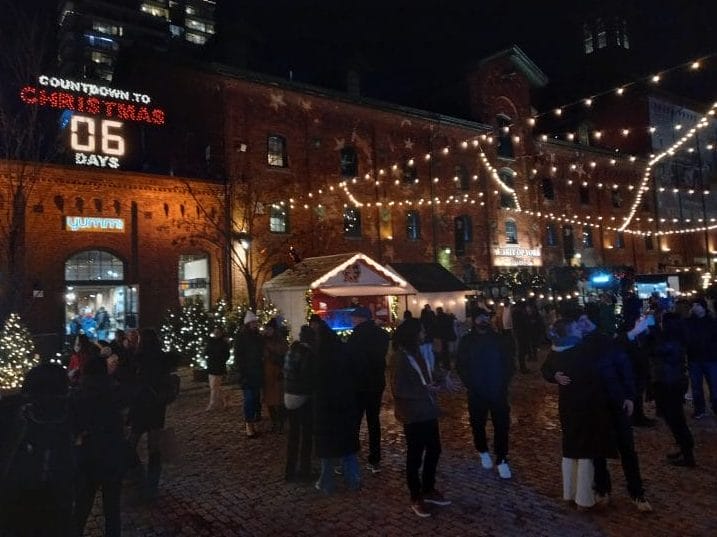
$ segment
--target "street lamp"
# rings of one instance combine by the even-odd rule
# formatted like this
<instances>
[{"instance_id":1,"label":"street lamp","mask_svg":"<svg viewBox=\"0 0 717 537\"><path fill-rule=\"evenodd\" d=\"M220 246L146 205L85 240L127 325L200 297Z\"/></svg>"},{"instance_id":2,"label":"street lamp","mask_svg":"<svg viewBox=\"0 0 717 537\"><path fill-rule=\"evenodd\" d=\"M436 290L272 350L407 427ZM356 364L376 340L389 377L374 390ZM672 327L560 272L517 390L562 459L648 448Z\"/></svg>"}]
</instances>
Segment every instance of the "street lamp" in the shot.
<instances>
[{"instance_id":1,"label":"street lamp","mask_svg":"<svg viewBox=\"0 0 717 537\"><path fill-rule=\"evenodd\" d=\"M246 251L249 250L253 239L249 233L243 231L239 232L233 234L233 239L238 242L241 247Z\"/></svg>"}]
</instances>

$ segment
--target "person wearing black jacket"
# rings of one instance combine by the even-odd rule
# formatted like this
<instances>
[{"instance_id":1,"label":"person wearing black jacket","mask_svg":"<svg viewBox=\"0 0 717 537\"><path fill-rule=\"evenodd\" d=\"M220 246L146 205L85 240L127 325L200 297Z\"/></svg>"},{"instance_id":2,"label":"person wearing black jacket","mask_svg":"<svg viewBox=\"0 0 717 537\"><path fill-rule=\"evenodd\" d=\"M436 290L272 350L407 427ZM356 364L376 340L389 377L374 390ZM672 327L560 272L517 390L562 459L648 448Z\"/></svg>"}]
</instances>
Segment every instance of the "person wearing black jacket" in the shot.
<instances>
[{"instance_id":1,"label":"person wearing black jacket","mask_svg":"<svg viewBox=\"0 0 717 537\"><path fill-rule=\"evenodd\" d=\"M205 410L209 411L217 407L223 410L226 406L226 401L222 393L222 378L226 375L227 371L226 364L229 358L230 352L230 346L225 337L222 329L218 327L213 330L207 343L205 351L207 364L207 369L210 391L210 398L209 403Z\"/></svg>"},{"instance_id":2,"label":"person wearing black jacket","mask_svg":"<svg viewBox=\"0 0 717 537\"><path fill-rule=\"evenodd\" d=\"M314 331L307 325L303 325L300 330L299 340L293 342L285 358L284 371L284 404L287 409L289 427L287 439L287 456L285 471L285 481L290 482L296 480L305 481L311 478L311 459L313 435L313 418L314 406L312 397L315 386L315 356L312 348L316 338ZM299 470L296 472L297 460L299 461Z\"/></svg>"},{"instance_id":3,"label":"person wearing black jacket","mask_svg":"<svg viewBox=\"0 0 717 537\"><path fill-rule=\"evenodd\" d=\"M582 341L579 346L582 352L586 352L596 364L600 377L602 387L607 395L608 409L613 432L615 436L629 495L640 512L652 512L652 507L646 499L639 463L639 459L635 449L631 420L631 415L634 409L635 391L631 362L619 343L598 331L595 323L585 314L581 314L576 321L582 335ZM607 503L612 489L606 458L598 458L593 460L595 468L595 489L598 503ZM569 384L571 380L564 372L555 370L547 361L542 368L543 377L548 381L564 385ZM646 322L642 319L632 330L625 334L625 339L633 339L646 329Z\"/></svg>"},{"instance_id":4,"label":"person wearing black jacket","mask_svg":"<svg viewBox=\"0 0 717 537\"><path fill-rule=\"evenodd\" d=\"M369 446L368 464L367 468L375 474L380 471L381 451L381 427L379 417L382 399L386 382L385 378L386 360L390 339L388 333L376 325L371 318L371 311L365 307L359 307L352 310L351 317L354 326L353 331L346 343L345 351L355 377L355 384L357 408L357 431L360 431L361 423L365 414L368 428Z\"/></svg>"},{"instance_id":5,"label":"person wearing black jacket","mask_svg":"<svg viewBox=\"0 0 717 537\"><path fill-rule=\"evenodd\" d=\"M102 503L105 522L105 536L110 537L119 536L121 532L120 505L122 478L124 472L126 449L121 411L123 403L119 398L120 394L108 375L105 360L101 359L93 359L88 363L78 389L71 395L71 401L78 469L76 481L76 497L74 518L76 535L82 535L98 489L102 488Z\"/></svg>"},{"instance_id":6,"label":"person wearing black jacket","mask_svg":"<svg viewBox=\"0 0 717 537\"><path fill-rule=\"evenodd\" d=\"M706 379L710 394L712 411L717 415L717 322L709 313L704 299L700 298L693 302L690 316L687 320L687 353L694 410L693 417L698 420L705 416L706 408L703 384Z\"/></svg>"},{"instance_id":7,"label":"person wearing black jacket","mask_svg":"<svg viewBox=\"0 0 717 537\"><path fill-rule=\"evenodd\" d=\"M681 321L675 313L668 312L663 315L660 330L651 331L647 341L650 346L650 355L655 402L659 413L667 424L679 448L678 452L667 455L668 460L672 465L691 467L696 466L694 455L694 439L686 422L683 405L687 382L685 356L685 349L682 342L683 336Z\"/></svg>"},{"instance_id":8,"label":"person wearing black jacket","mask_svg":"<svg viewBox=\"0 0 717 537\"><path fill-rule=\"evenodd\" d=\"M256 438L258 434L255 424L261 419L261 391L264 381L264 369L263 360L265 340L259 331L258 318L252 311L247 311L244 318L244 325L234 342L234 350L235 366L238 372L244 398L245 431L248 438Z\"/></svg>"},{"instance_id":9,"label":"person wearing black jacket","mask_svg":"<svg viewBox=\"0 0 717 537\"><path fill-rule=\"evenodd\" d=\"M488 448L485 428L488 414L490 411L495 436L494 440L496 463L500 477L504 479L510 479L512 475L507 459L509 443L510 411L509 400L509 384L514 372L514 363L508 351L508 346L503 337L493 330L490 323L492 312L479 308L473 312L473 323L472 330L461 338L458 348L456 367L459 375L468 391L468 407L475 448L479 453L483 468L490 469L493 465Z\"/></svg>"}]
</instances>

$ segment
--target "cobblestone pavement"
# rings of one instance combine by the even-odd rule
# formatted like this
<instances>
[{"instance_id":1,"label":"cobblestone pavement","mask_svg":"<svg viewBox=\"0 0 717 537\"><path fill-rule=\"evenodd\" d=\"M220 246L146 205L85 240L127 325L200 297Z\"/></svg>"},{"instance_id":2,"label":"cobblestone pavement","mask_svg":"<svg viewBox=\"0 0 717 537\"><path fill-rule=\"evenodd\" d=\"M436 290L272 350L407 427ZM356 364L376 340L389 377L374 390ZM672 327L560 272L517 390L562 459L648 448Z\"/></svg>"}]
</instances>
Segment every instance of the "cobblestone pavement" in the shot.
<instances>
[{"instance_id":1,"label":"cobblestone pavement","mask_svg":"<svg viewBox=\"0 0 717 537\"><path fill-rule=\"evenodd\" d=\"M433 518L419 519L409 509L404 473L404 443L401 426L394 419L389 394L385 395L383 413L383 471L376 476L364 471L362 490L352 493L339 486L336 494L326 498L310 485L284 484L283 477L285 435L266 433L253 440L244 438L240 389L229 386L231 408L221 412L204 413L209 394L205 384L194 383L185 371L181 395L168 411L168 426L175 427L181 450L176 463L164 469L158 502L150 506L135 503L127 493L123 500L123 534L130 536L250 536L288 535L311 536L377 535L543 536L717 536L717 421L713 416L690 424L696 437L698 469L673 468L664 463L664 454L674 449L664 422L653 429L636 429L635 435L648 497L656 512L649 514L638 513L627 495L618 461L611 462L614 489L611 506L598 512L581 513L561 502L560 438L555 387L544 383L537 372L515 378L512 399L511 463L514 479L502 482L494 471L483 471L472 445L464 393L441 398L445 414L440 422L443 446L436 485L454 504L435 510ZM102 536L99 500L85 534Z\"/></svg>"}]
</instances>

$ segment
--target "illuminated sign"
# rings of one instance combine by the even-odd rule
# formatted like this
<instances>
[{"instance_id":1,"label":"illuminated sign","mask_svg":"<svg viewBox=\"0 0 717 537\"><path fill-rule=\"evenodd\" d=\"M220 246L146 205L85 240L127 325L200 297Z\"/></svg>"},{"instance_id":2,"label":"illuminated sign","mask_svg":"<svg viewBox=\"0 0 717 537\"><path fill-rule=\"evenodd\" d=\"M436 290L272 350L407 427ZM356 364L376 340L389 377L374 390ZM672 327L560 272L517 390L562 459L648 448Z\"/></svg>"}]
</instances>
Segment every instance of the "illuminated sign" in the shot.
<instances>
[{"instance_id":1,"label":"illuminated sign","mask_svg":"<svg viewBox=\"0 0 717 537\"><path fill-rule=\"evenodd\" d=\"M155 125L164 125L166 118L164 110L153 106L151 97L145 94L74 80L40 75L36 86L30 85L21 88L19 95L20 100L27 105L63 110L71 115L69 123L69 146L75 153L74 163L78 165L117 169L120 165L120 159L125 153L126 145L123 127L126 121L142 124Z\"/></svg>"},{"instance_id":2,"label":"illuminated sign","mask_svg":"<svg viewBox=\"0 0 717 537\"><path fill-rule=\"evenodd\" d=\"M505 246L503 247L497 247L493 248L493 266L542 266L541 247L531 248L525 248L517 246Z\"/></svg>"},{"instance_id":3,"label":"illuminated sign","mask_svg":"<svg viewBox=\"0 0 717 537\"><path fill-rule=\"evenodd\" d=\"M90 217L74 216L66 216L66 228L74 232L82 231L91 232L108 232L123 233L125 230L125 224L124 219L120 218Z\"/></svg>"}]
</instances>

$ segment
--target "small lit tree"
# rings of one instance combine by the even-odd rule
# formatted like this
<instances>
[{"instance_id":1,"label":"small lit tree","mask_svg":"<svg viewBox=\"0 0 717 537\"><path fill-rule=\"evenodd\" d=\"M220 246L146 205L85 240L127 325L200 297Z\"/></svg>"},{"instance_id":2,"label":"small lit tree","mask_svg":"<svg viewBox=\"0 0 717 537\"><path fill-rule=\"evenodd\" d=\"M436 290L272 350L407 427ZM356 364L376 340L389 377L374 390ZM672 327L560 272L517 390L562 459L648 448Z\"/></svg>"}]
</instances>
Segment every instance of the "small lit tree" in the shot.
<instances>
[{"instance_id":1,"label":"small lit tree","mask_svg":"<svg viewBox=\"0 0 717 537\"><path fill-rule=\"evenodd\" d=\"M16 389L21 387L25 374L40 361L34 353L34 343L28 330L22 323L18 314L12 312L5 322L0 334L0 389Z\"/></svg>"},{"instance_id":2,"label":"small lit tree","mask_svg":"<svg viewBox=\"0 0 717 537\"><path fill-rule=\"evenodd\" d=\"M165 352L176 352L189 362L192 368L199 369L206 369L205 345L210 329L210 318L205 309L201 297L191 297L186 299L178 311L170 310L166 315L160 329Z\"/></svg>"}]
</instances>

